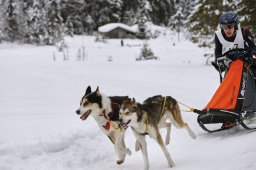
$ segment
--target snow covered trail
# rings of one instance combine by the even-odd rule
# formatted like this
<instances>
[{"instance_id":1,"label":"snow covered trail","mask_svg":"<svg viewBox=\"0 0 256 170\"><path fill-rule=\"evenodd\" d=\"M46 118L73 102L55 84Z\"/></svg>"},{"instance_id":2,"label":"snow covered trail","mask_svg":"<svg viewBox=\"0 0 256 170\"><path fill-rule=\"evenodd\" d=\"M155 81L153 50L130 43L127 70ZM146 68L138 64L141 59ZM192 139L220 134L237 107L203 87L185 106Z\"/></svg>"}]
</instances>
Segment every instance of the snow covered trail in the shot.
<instances>
[{"instance_id":1,"label":"snow covered trail","mask_svg":"<svg viewBox=\"0 0 256 170\"><path fill-rule=\"evenodd\" d=\"M101 170L102 168L111 170L116 169L130 170L131 169L139 169L143 167L143 160L140 152L133 152L131 157L128 156L124 164L120 165L115 164L115 154L112 145L104 135L95 128L91 128L91 131L87 130L75 131L57 135L47 136L34 140L23 142L4 143L0 145L0 159L1 161L0 168L4 170L42 170L46 169L51 170L61 170L86 169ZM173 130L171 144L167 147L173 158L176 164L175 169L181 170L198 169L206 169L208 170L219 169L223 170L228 169L233 169L237 170L246 169L253 170L255 166L255 143L252 139L256 138L254 133L247 134L244 130L238 129L232 131L215 134L206 134L197 129L199 134L196 141L192 141L184 131L180 130ZM153 140L148 138L148 146L150 165L151 169L167 169L168 167L164 156L159 147ZM126 140L129 147L133 150L134 144L133 135L128 132Z\"/></svg>"},{"instance_id":2,"label":"snow covered trail","mask_svg":"<svg viewBox=\"0 0 256 170\"><path fill-rule=\"evenodd\" d=\"M56 51L55 47L38 47L26 45L0 44L0 170L103 170L120 170L141 169L143 165L142 153L134 151L135 138L128 128L125 139L127 146L133 151L132 156L127 156L126 161L121 165L117 165L113 146L109 140L99 129L94 120L90 117L83 123L75 113L87 86L91 85L94 91L98 85L101 92L109 96L120 95L128 95L141 102L148 97L159 94L172 96L181 102L198 109L203 108L209 100L219 84L219 78L217 73L213 68L203 65L203 50L188 42L179 43L175 46L171 46L168 38L164 37L149 41L153 51L160 57L160 61L150 61L136 62L135 57L139 52L141 41L137 40L125 40L124 44L134 44L134 47L127 46L121 47L118 40L109 40L107 44L95 43L93 37L84 37L86 48L88 55L87 61L76 61L76 55L77 49L81 48L81 36L68 40L70 47L70 61L62 61L62 54ZM176 165L174 170L189 170L193 169L213 170L217 169L224 170L230 169L235 170L256 170L255 162L256 152L256 132L249 133L240 127L230 130L213 134L206 133L199 127L196 121L197 115L192 113L183 112L183 116L198 136L196 140L192 140L185 130L172 127L171 142L167 147ZM169 169L163 153L155 141L147 137L150 169ZM113 62L106 62L110 54L113 58ZM53 61L52 56L54 50L57 60ZM165 129L160 131L165 136Z\"/></svg>"}]
</instances>

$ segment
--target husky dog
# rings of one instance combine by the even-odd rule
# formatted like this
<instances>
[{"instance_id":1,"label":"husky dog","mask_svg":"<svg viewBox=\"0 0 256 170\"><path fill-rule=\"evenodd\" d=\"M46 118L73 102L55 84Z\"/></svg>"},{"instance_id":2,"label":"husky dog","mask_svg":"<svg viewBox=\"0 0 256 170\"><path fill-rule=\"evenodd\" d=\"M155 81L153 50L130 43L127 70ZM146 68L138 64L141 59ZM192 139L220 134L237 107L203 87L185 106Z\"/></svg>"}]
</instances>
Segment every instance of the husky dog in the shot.
<instances>
[{"instance_id":1,"label":"husky dog","mask_svg":"<svg viewBox=\"0 0 256 170\"><path fill-rule=\"evenodd\" d=\"M80 102L80 106L78 110L76 110L77 115L81 115L80 119L84 120L83 121L87 119L90 114L93 118L94 118L102 132L106 134L114 145L115 151L118 157L117 164L121 164L124 162L126 154L131 155L131 151L130 150L126 148L124 141L124 136L125 130L120 129L119 126L118 121L117 123L119 116L119 109L121 104L123 100L131 100L126 96L125 96L108 97L101 93L100 92L98 87L95 92L92 92L90 86L88 86L85 94L82 98Z\"/></svg>"},{"instance_id":2,"label":"husky dog","mask_svg":"<svg viewBox=\"0 0 256 170\"><path fill-rule=\"evenodd\" d=\"M119 117L119 123L121 127L125 129L130 126L136 138L139 143L143 156L144 162L144 169L148 170L149 168L147 149L145 138L145 135L149 134L148 135L157 141L164 153L167 159L169 166L172 167L175 165L168 151L167 150L160 133L159 128L167 127L167 136L170 135L171 124L172 124L178 128L186 128L190 136L194 139L197 138L195 134L190 128L187 123L183 121L180 111L179 107L176 100L169 96L163 97L159 95L148 98L143 104L136 103L134 98L129 101L127 100L123 102L120 108ZM167 119L172 123L166 123ZM168 142L169 138L166 142L170 143Z\"/></svg>"}]
</instances>

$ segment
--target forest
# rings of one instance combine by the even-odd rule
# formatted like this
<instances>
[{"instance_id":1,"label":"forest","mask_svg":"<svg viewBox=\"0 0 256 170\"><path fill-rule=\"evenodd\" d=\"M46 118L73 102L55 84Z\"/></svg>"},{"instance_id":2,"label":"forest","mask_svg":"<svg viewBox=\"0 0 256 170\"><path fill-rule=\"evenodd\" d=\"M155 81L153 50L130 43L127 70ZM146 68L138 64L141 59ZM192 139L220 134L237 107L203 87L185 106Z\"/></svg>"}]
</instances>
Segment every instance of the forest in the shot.
<instances>
[{"instance_id":1,"label":"forest","mask_svg":"<svg viewBox=\"0 0 256 170\"><path fill-rule=\"evenodd\" d=\"M218 28L218 21L220 16L226 11L236 11L240 17L240 23L244 26L248 26L255 37L256 33L256 4L255 0L0 0L0 41L7 41L12 42L17 41L23 43L27 43L43 45L53 45L60 41L67 35L71 36L84 34L91 35L96 32L98 27L108 23L124 23L128 25L134 25L142 17L156 25L164 26L178 32L186 33L189 39L200 46L208 46L212 44L214 31Z\"/></svg>"}]
</instances>

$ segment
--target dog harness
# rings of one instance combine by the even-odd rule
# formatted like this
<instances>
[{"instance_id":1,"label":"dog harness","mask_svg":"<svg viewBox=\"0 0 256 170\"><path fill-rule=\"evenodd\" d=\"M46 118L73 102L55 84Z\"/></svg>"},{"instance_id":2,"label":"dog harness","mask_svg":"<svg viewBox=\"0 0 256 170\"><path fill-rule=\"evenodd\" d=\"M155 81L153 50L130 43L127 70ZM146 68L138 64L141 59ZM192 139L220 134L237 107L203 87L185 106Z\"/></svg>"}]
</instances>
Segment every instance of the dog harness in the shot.
<instances>
[{"instance_id":1,"label":"dog harness","mask_svg":"<svg viewBox=\"0 0 256 170\"><path fill-rule=\"evenodd\" d=\"M164 110L166 103L166 98L167 98L165 95L164 99L161 112L160 113L160 120L162 118L164 111ZM148 117L147 115L146 122L145 133L141 134L144 135L148 135L149 130L148 123L149 125L148 121Z\"/></svg>"},{"instance_id":2,"label":"dog harness","mask_svg":"<svg viewBox=\"0 0 256 170\"><path fill-rule=\"evenodd\" d=\"M109 130L110 128L111 127L116 130L118 130L122 131L122 129L121 128L116 126L110 119L106 114L106 112L104 109L103 112L100 116L103 116L106 120L106 124L101 126L106 130Z\"/></svg>"}]
</instances>

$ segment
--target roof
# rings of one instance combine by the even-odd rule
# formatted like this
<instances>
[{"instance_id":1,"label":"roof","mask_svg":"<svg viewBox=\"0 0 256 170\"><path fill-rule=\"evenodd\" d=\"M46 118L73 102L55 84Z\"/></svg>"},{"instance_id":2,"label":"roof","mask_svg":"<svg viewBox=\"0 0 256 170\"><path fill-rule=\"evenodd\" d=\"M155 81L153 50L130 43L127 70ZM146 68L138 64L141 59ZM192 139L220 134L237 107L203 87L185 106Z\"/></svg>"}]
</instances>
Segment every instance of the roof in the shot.
<instances>
[{"instance_id":1,"label":"roof","mask_svg":"<svg viewBox=\"0 0 256 170\"><path fill-rule=\"evenodd\" d=\"M104 25L98 28L98 31L102 33L105 33L113 30L117 28L121 28L129 32L136 33L137 33L136 29L133 28L125 24L121 23L111 23Z\"/></svg>"}]
</instances>

